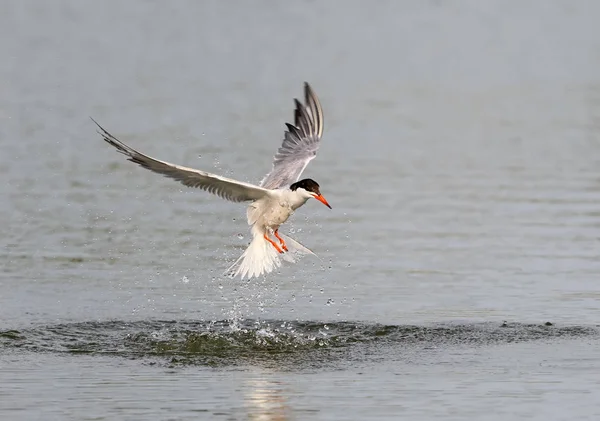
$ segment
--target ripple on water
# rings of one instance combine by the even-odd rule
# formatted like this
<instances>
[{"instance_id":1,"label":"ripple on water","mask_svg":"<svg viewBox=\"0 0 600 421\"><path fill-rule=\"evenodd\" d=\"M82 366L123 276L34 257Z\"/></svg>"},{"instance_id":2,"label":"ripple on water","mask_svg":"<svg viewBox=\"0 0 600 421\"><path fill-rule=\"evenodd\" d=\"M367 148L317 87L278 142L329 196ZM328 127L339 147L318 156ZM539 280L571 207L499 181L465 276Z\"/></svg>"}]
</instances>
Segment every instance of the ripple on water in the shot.
<instances>
[{"instance_id":1,"label":"ripple on water","mask_svg":"<svg viewBox=\"0 0 600 421\"><path fill-rule=\"evenodd\" d=\"M231 366L249 364L287 366L291 368L305 368L351 360L367 360L377 355L386 355L392 349L396 356L404 351L412 353L416 350L466 345L473 347L539 340L554 340L560 338L599 337L600 330L594 327L576 326L559 327L548 323L542 325L513 323L495 324L444 324L427 326L370 324L359 322L341 322L329 323L309 321L248 320L234 321L114 321L61 324L21 330L0 331L0 352L50 352L57 353L111 355L132 359L148 360L154 363Z\"/></svg>"}]
</instances>

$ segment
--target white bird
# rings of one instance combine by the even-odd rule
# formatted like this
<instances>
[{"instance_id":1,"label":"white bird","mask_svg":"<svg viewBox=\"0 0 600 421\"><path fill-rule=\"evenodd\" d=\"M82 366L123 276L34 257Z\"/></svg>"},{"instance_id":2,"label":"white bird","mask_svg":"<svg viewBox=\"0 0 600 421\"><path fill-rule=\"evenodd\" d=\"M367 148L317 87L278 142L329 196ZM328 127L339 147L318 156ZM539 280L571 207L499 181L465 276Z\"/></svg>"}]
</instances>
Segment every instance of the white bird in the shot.
<instances>
[{"instance_id":1,"label":"white bird","mask_svg":"<svg viewBox=\"0 0 600 421\"><path fill-rule=\"evenodd\" d=\"M315 158L323 132L323 114L320 102L308 83L304 83L305 105L295 99L294 125L287 123L283 143L275 155L271 172L266 175L259 186L155 159L139 152L125 144L112 135L93 120L104 140L133 162L147 169L174 179L189 187L197 187L234 202L252 201L247 209L247 219L253 238L248 247L238 260L224 273L232 277L241 275L241 279L261 276L280 266L279 254L286 260L294 261L287 254L293 251L308 253L313 253L297 242L288 237L283 238L278 232L279 227L300 207L310 198L315 198L331 209L331 207L320 192L318 183L311 179L298 180L309 162ZM271 234L276 238L277 242L270 238Z\"/></svg>"}]
</instances>

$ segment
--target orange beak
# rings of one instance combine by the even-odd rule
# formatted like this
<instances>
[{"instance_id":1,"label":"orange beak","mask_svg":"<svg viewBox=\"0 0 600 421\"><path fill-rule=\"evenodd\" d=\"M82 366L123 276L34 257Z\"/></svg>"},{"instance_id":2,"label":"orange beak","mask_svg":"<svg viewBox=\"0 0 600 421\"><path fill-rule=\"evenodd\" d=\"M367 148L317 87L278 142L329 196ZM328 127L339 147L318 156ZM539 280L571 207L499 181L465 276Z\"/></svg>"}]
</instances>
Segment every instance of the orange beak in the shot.
<instances>
[{"instance_id":1,"label":"orange beak","mask_svg":"<svg viewBox=\"0 0 600 421\"><path fill-rule=\"evenodd\" d=\"M320 194L318 195L314 195L314 198L318 200L326 206L331 209L332 209L328 202L327 201L323 196L324 195Z\"/></svg>"}]
</instances>

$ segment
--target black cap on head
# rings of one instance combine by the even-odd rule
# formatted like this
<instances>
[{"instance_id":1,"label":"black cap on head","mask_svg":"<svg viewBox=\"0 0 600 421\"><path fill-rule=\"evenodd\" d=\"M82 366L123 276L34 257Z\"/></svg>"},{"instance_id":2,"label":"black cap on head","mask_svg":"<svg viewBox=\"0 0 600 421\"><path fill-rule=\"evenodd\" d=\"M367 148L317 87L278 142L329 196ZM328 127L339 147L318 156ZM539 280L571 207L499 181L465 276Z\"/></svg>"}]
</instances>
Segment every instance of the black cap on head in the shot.
<instances>
[{"instance_id":1,"label":"black cap on head","mask_svg":"<svg viewBox=\"0 0 600 421\"><path fill-rule=\"evenodd\" d=\"M293 191L297 190L298 188L302 188L306 190L307 191L312 192L318 195L320 195L319 184L313 180L311 179L304 179L290 185L290 189Z\"/></svg>"}]
</instances>

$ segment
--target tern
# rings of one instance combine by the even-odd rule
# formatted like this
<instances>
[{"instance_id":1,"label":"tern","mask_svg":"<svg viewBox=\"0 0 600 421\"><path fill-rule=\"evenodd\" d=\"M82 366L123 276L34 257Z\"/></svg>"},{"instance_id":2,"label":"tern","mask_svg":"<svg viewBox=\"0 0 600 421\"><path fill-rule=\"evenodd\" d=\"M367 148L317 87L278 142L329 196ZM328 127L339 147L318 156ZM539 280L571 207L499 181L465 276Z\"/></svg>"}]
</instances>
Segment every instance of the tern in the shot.
<instances>
[{"instance_id":1,"label":"tern","mask_svg":"<svg viewBox=\"0 0 600 421\"><path fill-rule=\"evenodd\" d=\"M240 275L242 279L256 277L269 273L281 265L279 255L286 260L294 261L286 255L294 251L313 254L312 252L294 240L278 232L280 226L300 207L313 197L331 209L330 205L321 193L319 183L309 178L300 180L300 176L310 161L315 158L322 137L324 124L322 107L318 98L308 83L304 83L305 104L295 98L294 124L287 123L282 144L274 157L272 169L262 180L259 185L239 181L196 169L186 167L155 159L140 152L123 143L92 119L98 127L98 132L106 142L133 162L146 169L176 180L187 186L201 189L233 202L251 202L247 209L247 223L251 226L252 240L242 256L224 273L231 277Z\"/></svg>"}]
</instances>

